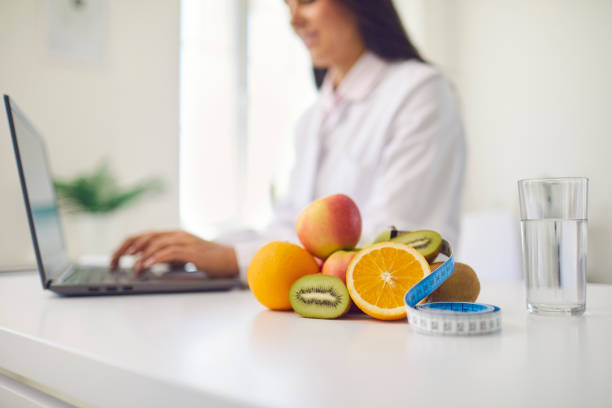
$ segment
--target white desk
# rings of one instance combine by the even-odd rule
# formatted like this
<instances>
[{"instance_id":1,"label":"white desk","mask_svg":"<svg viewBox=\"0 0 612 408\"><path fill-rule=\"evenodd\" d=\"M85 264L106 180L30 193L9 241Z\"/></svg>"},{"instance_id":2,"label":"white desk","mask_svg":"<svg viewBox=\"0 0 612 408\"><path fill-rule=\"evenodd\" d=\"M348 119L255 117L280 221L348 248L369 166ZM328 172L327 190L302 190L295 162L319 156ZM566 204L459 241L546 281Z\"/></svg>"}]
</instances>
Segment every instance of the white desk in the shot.
<instances>
[{"instance_id":1,"label":"white desk","mask_svg":"<svg viewBox=\"0 0 612 408\"><path fill-rule=\"evenodd\" d=\"M260 306L248 291L185 294L84 298L62 298L41 289L37 273L0 274L0 372L21 382L76 405L119 407L189 407L218 406L304 407L400 407L417 406L440 407L612 407L612 285L588 285L587 312L582 318L539 318L526 314L522 284L485 284L479 301L500 305L503 313L503 328L500 334L469 338L425 336L415 333L405 321L390 323L355 315L343 320L310 320L289 312L271 312Z\"/></svg>"}]
</instances>

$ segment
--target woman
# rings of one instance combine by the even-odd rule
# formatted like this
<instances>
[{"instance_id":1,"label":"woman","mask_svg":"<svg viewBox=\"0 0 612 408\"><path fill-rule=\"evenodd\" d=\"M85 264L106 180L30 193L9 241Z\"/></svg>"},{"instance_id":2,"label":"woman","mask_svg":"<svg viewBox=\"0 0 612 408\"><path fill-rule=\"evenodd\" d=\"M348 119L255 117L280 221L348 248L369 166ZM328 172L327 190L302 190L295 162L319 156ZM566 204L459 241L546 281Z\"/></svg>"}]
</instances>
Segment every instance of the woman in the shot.
<instances>
[{"instance_id":1,"label":"woman","mask_svg":"<svg viewBox=\"0 0 612 408\"><path fill-rule=\"evenodd\" d=\"M450 242L455 242L459 233L459 216L465 164L465 142L458 104L449 84L436 69L425 63L407 37L391 0L287 0L292 26L309 51L320 93L316 103L300 118L296 133L296 161L290 180L289 194L276 205L273 221L265 231L237 242L229 239L218 242L206 241L184 231L156 232L141 234L127 239L113 256L112 266L116 267L122 254L141 255L135 265L137 273L159 262L190 262L213 277L239 276L244 282L250 259L261 245L270 240L296 240L294 226L299 211L316 198L337 193L348 194L359 205L363 220L364 242L392 224L404 229L432 229L440 231Z\"/></svg>"}]
</instances>

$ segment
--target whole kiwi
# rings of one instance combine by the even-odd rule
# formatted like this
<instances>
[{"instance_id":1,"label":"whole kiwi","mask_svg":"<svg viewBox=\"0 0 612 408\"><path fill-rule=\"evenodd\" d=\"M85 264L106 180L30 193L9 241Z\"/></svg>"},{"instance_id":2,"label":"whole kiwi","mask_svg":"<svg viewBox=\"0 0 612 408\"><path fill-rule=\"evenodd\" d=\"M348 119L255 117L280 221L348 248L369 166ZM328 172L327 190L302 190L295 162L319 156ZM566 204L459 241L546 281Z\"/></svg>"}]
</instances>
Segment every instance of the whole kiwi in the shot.
<instances>
[{"instance_id":1,"label":"whole kiwi","mask_svg":"<svg viewBox=\"0 0 612 408\"><path fill-rule=\"evenodd\" d=\"M478 297L480 290L480 282L474 270L467 264L456 262L454 271L446 281L428 297L427 302L474 302ZM436 262L430 265L432 272L444 263Z\"/></svg>"}]
</instances>

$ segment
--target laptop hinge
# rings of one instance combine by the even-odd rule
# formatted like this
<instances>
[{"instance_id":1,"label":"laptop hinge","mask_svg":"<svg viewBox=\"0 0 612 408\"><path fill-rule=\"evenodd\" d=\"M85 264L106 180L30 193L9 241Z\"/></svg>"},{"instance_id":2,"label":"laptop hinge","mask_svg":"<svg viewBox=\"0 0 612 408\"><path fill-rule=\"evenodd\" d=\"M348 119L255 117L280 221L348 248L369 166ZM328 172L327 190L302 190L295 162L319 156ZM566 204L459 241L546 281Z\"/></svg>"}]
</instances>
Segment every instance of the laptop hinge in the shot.
<instances>
[{"instance_id":1,"label":"laptop hinge","mask_svg":"<svg viewBox=\"0 0 612 408\"><path fill-rule=\"evenodd\" d=\"M49 289L51 285L53 280L51 279L49 279L45 284L45 288L48 289Z\"/></svg>"}]
</instances>

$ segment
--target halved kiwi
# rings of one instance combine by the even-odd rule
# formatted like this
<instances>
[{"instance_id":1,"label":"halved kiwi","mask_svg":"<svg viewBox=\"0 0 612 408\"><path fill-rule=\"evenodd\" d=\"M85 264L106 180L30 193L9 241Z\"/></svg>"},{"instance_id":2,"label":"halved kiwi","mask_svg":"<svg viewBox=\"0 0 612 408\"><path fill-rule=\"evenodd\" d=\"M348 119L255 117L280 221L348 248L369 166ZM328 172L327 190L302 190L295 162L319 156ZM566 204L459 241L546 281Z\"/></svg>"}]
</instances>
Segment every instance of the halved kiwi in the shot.
<instances>
[{"instance_id":1,"label":"halved kiwi","mask_svg":"<svg viewBox=\"0 0 612 408\"><path fill-rule=\"evenodd\" d=\"M420 230L403 233L390 240L394 242L399 242L410 246L414 248L426 258L429 263L435 260L440 251L442 243L442 237L436 231L428 230Z\"/></svg>"},{"instance_id":2,"label":"halved kiwi","mask_svg":"<svg viewBox=\"0 0 612 408\"><path fill-rule=\"evenodd\" d=\"M334 276L318 274L307 275L297 280L290 289L289 294L290 303L294 311L304 317L330 319L339 317L343 315L349 310L351 303L350 297L347 289L342 280Z\"/></svg>"},{"instance_id":3,"label":"halved kiwi","mask_svg":"<svg viewBox=\"0 0 612 408\"><path fill-rule=\"evenodd\" d=\"M474 302L478 298L480 290L480 282L474 270L469 265L455 261L455 269L448 279L437 289L429 295L427 302L443 302L447 301L462 302ZM433 271L442 265L442 261L431 264L431 270Z\"/></svg>"}]
</instances>

